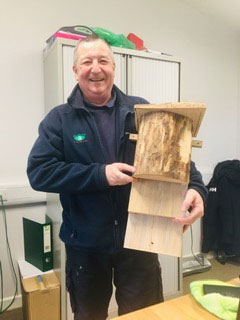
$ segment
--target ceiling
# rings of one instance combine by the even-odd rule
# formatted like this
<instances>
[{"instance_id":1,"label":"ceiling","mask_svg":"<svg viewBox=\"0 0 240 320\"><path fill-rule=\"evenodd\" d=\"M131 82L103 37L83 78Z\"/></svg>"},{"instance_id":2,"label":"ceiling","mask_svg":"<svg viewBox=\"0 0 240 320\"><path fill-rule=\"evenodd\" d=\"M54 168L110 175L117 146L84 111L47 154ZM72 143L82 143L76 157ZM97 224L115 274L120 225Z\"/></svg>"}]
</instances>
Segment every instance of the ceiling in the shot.
<instances>
[{"instance_id":1,"label":"ceiling","mask_svg":"<svg viewBox=\"0 0 240 320\"><path fill-rule=\"evenodd\" d=\"M212 16L216 19L217 19L223 23L228 25L240 33L240 0L183 0L186 2L192 7L203 14Z\"/></svg>"}]
</instances>

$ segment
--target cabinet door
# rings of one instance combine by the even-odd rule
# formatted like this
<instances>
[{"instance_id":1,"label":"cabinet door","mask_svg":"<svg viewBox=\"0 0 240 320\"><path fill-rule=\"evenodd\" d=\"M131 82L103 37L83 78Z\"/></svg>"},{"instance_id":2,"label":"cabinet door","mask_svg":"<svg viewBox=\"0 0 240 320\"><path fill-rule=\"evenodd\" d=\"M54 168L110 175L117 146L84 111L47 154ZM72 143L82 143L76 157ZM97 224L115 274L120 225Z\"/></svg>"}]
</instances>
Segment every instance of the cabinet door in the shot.
<instances>
[{"instance_id":1,"label":"cabinet door","mask_svg":"<svg viewBox=\"0 0 240 320\"><path fill-rule=\"evenodd\" d=\"M72 91L77 82L76 81L74 77L73 70L73 57L74 47L66 45L65 44L62 48L63 52L63 88L64 104L67 100L67 99Z\"/></svg>"},{"instance_id":2,"label":"cabinet door","mask_svg":"<svg viewBox=\"0 0 240 320\"><path fill-rule=\"evenodd\" d=\"M143 57L129 56L127 61L128 71L128 82L127 93L133 95L143 97L151 103L156 103L175 102L179 101L180 63ZM159 255L159 260L161 265L163 282L164 293L165 297L173 297L180 294L181 288L181 274L180 259L164 255Z\"/></svg>"},{"instance_id":3,"label":"cabinet door","mask_svg":"<svg viewBox=\"0 0 240 320\"><path fill-rule=\"evenodd\" d=\"M169 298L173 298L181 294L182 281L181 279L182 275L180 262L182 262L180 258L163 255L159 254L159 261L161 266L162 272L163 289L164 297L168 299Z\"/></svg>"},{"instance_id":4,"label":"cabinet door","mask_svg":"<svg viewBox=\"0 0 240 320\"><path fill-rule=\"evenodd\" d=\"M126 73L126 61L127 59L125 54L121 54L116 52L113 52L114 54L115 63L116 67L115 71L114 84L125 93L126 93L127 88Z\"/></svg>"},{"instance_id":5,"label":"cabinet door","mask_svg":"<svg viewBox=\"0 0 240 320\"><path fill-rule=\"evenodd\" d=\"M129 56L128 61L128 86L127 90L128 94L140 96L146 99L151 103L175 102L179 101L179 87L180 65L178 62L175 62L142 57Z\"/></svg>"}]
</instances>

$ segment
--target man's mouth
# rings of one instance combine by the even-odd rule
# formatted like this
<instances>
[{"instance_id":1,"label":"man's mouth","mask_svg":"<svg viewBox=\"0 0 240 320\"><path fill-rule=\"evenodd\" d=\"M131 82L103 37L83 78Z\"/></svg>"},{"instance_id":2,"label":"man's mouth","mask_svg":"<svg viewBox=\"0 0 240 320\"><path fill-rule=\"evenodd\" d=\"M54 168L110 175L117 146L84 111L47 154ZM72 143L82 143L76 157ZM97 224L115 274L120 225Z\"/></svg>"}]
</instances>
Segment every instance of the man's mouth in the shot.
<instances>
[{"instance_id":1,"label":"man's mouth","mask_svg":"<svg viewBox=\"0 0 240 320\"><path fill-rule=\"evenodd\" d=\"M100 82L104 80L103 78L99 79L90 79L91 82Z\"/></svg>"}]
</instances>

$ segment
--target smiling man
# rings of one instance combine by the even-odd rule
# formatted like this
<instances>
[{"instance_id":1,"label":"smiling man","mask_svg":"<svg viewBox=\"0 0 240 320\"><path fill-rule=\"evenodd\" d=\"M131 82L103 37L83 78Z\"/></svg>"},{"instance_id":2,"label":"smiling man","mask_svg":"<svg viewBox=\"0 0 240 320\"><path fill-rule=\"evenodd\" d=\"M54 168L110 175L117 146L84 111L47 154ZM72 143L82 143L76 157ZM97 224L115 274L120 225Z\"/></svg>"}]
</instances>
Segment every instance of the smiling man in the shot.
<instances>
[{"instance_id":1,"label":"smiling man","mask_svg":"<svg viewBox=\"0 0 240 320\"><path fill-rule=\"evenodd\" d=\"M107 318L108 305L112 294L112 281L115 284L119 315L163 301L161 271L157 255L123 248L124 237L126 228L128 203L131 183L135 181L131 175L135 170L133 166L135 147L134 143L130 141L128 132L136 133L133 105L147 103L143 98L126 95L114 85L115 64L112 50L105 41L96 37L91 36L80 41L74 52L74 63L73 70L77 83L66 103L52 109L39 126L39 136L33 147L29 157L27 170L30 182L33 188L40 191L59 193L63 210L60 237L65 244L67 256L66 267L66 284L69 292L75 320L103 320ZM178 218L178 222L187 226L203 215L203 201L206 197L206 189L203 184L200 174L192 163L189 187L183 205L183 212L191 206L192 210L188 217Z\"/></svg>"},{"instance_id":2,"label":"smiling man","mask_svg":"<svg viewBox=\"0 0 240 320\"><path fill-rule=\"evenodd\" d=\"M111 94L113 85L115 69L115 64L112 52L111 52L109 47L101 40L93 42L85 42L85 44L81 43L76 47L74 55L74 64L73 69L75 77L79 85L86 100L91 103L98 106L102 106L106 104L111 98Z\"/></svg>"}]
</instances>

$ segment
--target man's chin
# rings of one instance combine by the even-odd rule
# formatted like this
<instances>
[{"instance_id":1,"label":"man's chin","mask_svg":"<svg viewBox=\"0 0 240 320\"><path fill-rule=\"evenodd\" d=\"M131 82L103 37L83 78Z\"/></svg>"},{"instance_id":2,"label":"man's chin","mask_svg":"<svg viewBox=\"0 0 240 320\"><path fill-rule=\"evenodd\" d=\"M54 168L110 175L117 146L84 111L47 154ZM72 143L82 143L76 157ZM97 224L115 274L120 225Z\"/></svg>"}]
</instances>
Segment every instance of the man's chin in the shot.
<instances>
[{"instance_id":1,"label":"man's chin","mask_svg":"<svg viewBox=\"0 0 240 320\"><path fill-rule=\"evenodd\" d=\"M97 95L101 95L105 93L106 92L106 88L103 88L99 86L97 87L92 88L89 92L91 93L89 94Z\"/></svg>"}]
</instances>

